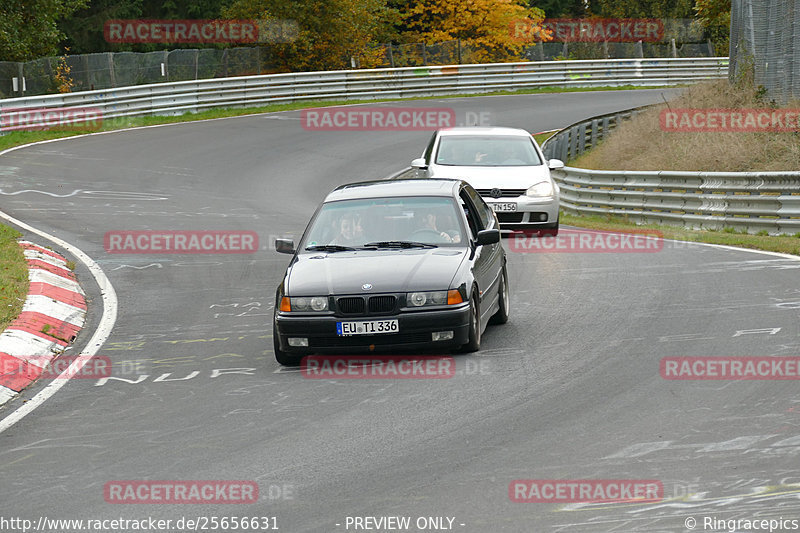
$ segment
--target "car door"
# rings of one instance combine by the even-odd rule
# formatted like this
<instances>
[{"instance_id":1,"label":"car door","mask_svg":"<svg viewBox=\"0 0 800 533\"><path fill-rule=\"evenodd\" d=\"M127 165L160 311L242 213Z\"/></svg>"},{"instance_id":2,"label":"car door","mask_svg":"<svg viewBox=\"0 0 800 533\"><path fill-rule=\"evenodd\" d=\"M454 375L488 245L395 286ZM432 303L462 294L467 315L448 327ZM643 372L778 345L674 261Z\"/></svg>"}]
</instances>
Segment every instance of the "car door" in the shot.
<instances>
[{"instance_id":1,"label":"car door","mask_svg":"<svg viewBox=\"0 0 800 533\"><path fill-rule=\"evenodd\" d=\"M499 292L499 282L504 259L504 251L500 242L477 247L475 253L473 271L480 290L479 301L483 323L485 323L491 315L492 305L497 299ZM472 187L465 183L460 189L460 197L468 219L473 241L477 238L477 232L486 229L499 229L496 217L480 196Z\"/></svg>"}]
</instances>

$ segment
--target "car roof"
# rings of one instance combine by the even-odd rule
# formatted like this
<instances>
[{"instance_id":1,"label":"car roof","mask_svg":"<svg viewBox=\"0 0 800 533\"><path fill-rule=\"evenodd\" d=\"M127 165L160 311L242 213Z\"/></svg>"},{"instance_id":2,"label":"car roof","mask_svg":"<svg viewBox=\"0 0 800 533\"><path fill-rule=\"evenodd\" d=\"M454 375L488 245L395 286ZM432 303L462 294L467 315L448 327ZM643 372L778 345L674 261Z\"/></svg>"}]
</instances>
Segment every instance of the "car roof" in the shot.
<instances>
[{"instance_id":1,"label":"car roof","mask_svg":"<svg viewBox=\"0 0 800 533\"><path fill-rule=\"evenodd\" d=\"M464 181L452 179L402 179L398 180L378 180L350 183L339 186L325 198L324 202L353 199L358 199L383 197L420 196L431 196L452 197L458 194L458 189Z\"/></svg>"},{"instance_id":2,"label":"car roof","mask_svg":"<svg viewBox=\"0 0 800 533\"><path fill-rule=\"evenodd\" d=\"M523 136L528 137L532 136L529 132L523 129L506 127L455 127L438 130L437 133L441 136L470 135L483 135L512 136Z\"/></svg>"}]
</instances>

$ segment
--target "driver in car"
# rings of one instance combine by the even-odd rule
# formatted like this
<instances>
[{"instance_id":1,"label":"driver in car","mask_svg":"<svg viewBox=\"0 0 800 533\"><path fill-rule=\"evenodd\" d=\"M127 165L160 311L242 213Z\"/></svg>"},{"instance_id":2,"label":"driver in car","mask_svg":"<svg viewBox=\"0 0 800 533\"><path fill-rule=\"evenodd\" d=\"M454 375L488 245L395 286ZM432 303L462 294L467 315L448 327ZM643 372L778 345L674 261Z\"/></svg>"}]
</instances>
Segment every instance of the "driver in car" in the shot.
<instances>
[{"instance_id":1,"label":"driver in car","mask_svg":"<svg viewBox=\"0 0 800 533\"><path fill-rule=\"evenodd\" d=\"M437 219L441 224L442 222L446 225L449 226L448 222L451 222L451 217L445 215L440 217L434 212L429 212L420 215L422 222L421 226L418 232L422 232L427 230L431 232L436 232L443 241L449 243L457 243L461 242L461 237L458 230L451 230L443 231L437 228Z\"/></svg>"},{"instance_id":2,"label":"driver in car","mask_svg":"<svg viewBox=\"0 0 800 533\"><path fill-rule=\"evenodd\" d=\"M363 244L363 231L360 224L360 217L346 213L336 224L337 234L330 244L346 246L355 246Z\"/></svg>"}]
</instances>

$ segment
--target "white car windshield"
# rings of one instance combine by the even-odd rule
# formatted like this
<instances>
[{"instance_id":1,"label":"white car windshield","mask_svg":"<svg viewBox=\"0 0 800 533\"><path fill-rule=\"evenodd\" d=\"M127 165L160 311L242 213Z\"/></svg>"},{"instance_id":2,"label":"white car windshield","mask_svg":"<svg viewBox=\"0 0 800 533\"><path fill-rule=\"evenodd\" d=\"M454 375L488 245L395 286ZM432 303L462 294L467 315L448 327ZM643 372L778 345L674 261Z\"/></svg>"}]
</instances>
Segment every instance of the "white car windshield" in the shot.
<instances>
[{"instance_id":1,"label":"white car windshield","mask_svg":"<svg viewBox=\"0 0 800 533\"><path fill-rule=\"evenodd\" d=\"M454 135L441 137L435 161L436 165L459 166L528 166L541 165L542 162L530 138L521 136L499 136L493 135L471 136Z\"/></svg>"}]
</instances>

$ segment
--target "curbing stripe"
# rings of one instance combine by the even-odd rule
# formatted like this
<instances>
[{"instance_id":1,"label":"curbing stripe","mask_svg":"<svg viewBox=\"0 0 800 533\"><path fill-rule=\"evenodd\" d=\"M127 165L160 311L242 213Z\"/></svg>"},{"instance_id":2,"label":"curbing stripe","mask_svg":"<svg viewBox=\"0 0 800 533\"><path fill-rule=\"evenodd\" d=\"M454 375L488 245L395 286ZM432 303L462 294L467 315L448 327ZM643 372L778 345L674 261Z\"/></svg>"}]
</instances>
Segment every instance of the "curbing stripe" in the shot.
<instances>
[{"instance_id":1,"label":"curbing stripe","mask_svg":"<svg viewBox=\"0 0 800 533\"><path fill-rule=\"evenodd\" d=\"M4 353L0 353L0 382L0 386L15 392L19 392L40 376L43 370L40 366L31 364L23 359Z\"/></svg>"},{"instance_id":2,"label":"curbing stripe","mask_svg":"<svg viewBox=\"0 0 800 533\"><path fill-rule=\"evenodd\" d=\"M34 294L30 294L23 306L22 312L37 312L54 318L60 321L68 322L77 326L82 326L86 312L83 309L60 302L55 301L46 296Z\"/></svg>"},{"instance_id":3,"label":"curbing stripe","mask_svg":"<svg viewBox=\"0 0 800 533\"><path fill-rule=\"evenodd\" d=\"M6 402L16 396L17 392L10 389L6 387L0 385L0 406Z\"/></svg>"},{"instance_id":4,"label":"curbing stripe","mask_svg":"<svg viewBox=\"0 0 800 533\"><path fill-rule=\"evenodd\" d=\"M40 259L28 259L27 262L29 268L36 268L41 269L70 280L75 281L75 277L73 273L65 268L62 268Z\"/></svg>"},{"instance_id":5,"label":"curbing stripe","mask_svg":"<svg viewBox=\"0 0 800 533\"><path fill-rule=\"evenodd\" d=\"M28 294L21 313L0 336L0 406L8 401L38 378L50 362L61 353L77 335L82 327L87 309L84 293L72 272L66 268L67 262L62 256L23 240L20 245L24 250L30 283Z\"/></svg>"},{"instance_id":6,"label":"curbing stripe","mask_svg":"<svg viewBox=\"0 0 800 533\"><path fill-rule=\"evenodd\" d=\"M75 281L70 280L41 269L29 269L29 283L44 283L70 291L74 293L77 293L83 296L85 294L78 283Z\"/></svg>"},{"instance_id":7,"label":"curbing stripe","mask_svg":"<svg viewBox=\"0 0 800 533\"><path fill-rule=\"evenodd\" d=\"M61 351L61 346L52 340L37 336L28 332L16 330L6 330L0 336L0 351L14 355L20 356L29 355L51 355Z\"/></svg>"},{"instance_id":8,"label":"curbing stripe","mask_svg":"<svg viewBox=\"0 0 800 533\"><path fill-rule=\"evenodd\" d=\"M60 339L45 333L28 324L12 324L7 329L6 331L23 332L56 344L61 348L65 348L68 344L67 340Z\"/></svg>"},{"instance_id":9,"label":"curbing stripe","mask_svg":"<svg viewBox=\"0 0 800 533\"><path fill-rule=\"evenodd\" d=\"M20 314L8 328L17 330L30 331L43 338L48 340L52 339L58 341L71 341L73 337L76 337L81 329L80 327L54 318L40 313L34 313L27 311Z\"/></svg>"},{"instance_id":10,"label":"curbing stripe","mask_svg":"<svg viewBox=\"0 0 800 533\"><path fill-rule=\"evenodd\" d=\"M29 282L29 294L45 296L59 302L85 310L87 309L83 295L73 291L42 282Z\"/></svg>"},{"instance_id":11,"label":"curbing stripe","mask_svg":"<svg viewBox=\"0 0 800 533\"><path fill-rule=\"evenodd\" d=\"M62 259L62 257L57 253L53 251L35 244L29 241L20 240L19 244L26 250L36 251L46 255L48 255L56 259Z\"/></svg>"},{"instance_id":12,"label":"curbing stripe","mask_svg":"<svg viewBox=\"0 0 800 533\"><path fill-rule=\"evenodd\" d=\"M63 260L48 254L43 253L37 250L28 249L24 249L23 253L26 259L27 260L31 260L36 259L49 264L63 269L67 269L67 262Z\"/></svg>"}]
</instances>

